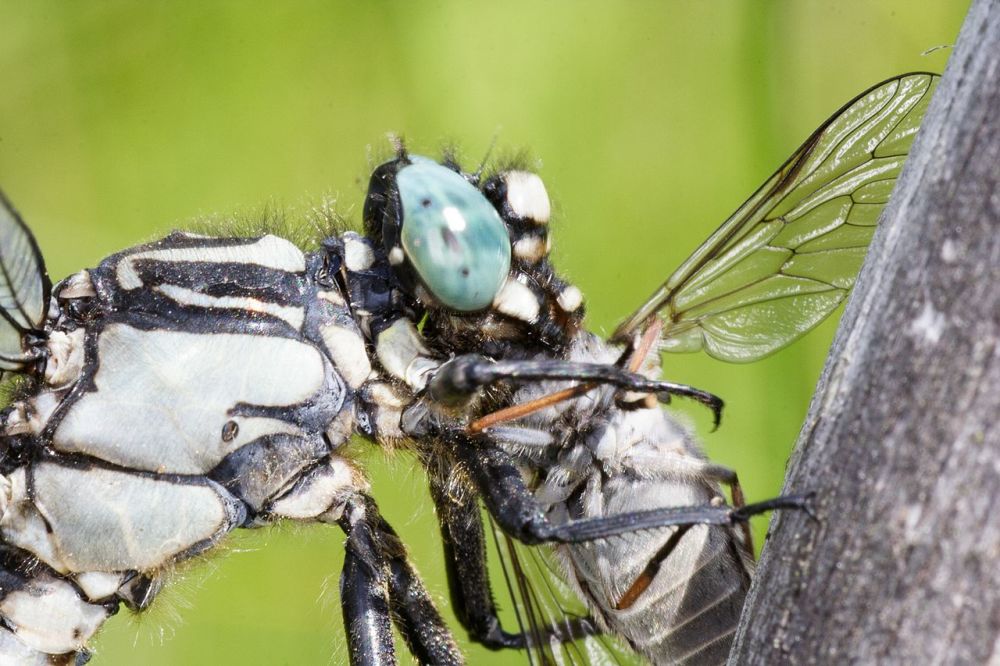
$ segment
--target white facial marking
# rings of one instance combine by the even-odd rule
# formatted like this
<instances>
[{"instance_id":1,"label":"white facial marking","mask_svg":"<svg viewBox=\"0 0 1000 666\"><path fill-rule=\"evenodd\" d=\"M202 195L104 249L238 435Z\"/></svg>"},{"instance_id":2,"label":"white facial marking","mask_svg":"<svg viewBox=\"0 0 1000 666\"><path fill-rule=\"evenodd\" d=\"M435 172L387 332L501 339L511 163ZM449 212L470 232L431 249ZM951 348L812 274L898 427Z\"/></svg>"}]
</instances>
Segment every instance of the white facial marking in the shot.
<instances>
[{"instance_id":1,"label":"white facial marking","mask_svg":"<svg viewBox=\"0 0 1000 666\"><path fill-rule=\"evenodd\" d=\"M515 215L521 218L529 219L538 224L545 224L550 220L551 208L550 201L543 182L537 174L521 171L511 171L503 175L507 188L507 201Z\"/></svg>"},{"instance_id":2,"label":"white facial marking","mask_svg":"<svg viewBox=\"0 0 1000 666\"><path fill-rule=\"evenodd\" d=\"M396 266L402 264L405 258L404 252L402 248L398 246L394 246L389 252L388 257L389 261L392 266Z\"/></svg>"},{"instance_id":3,"label":"white facial marking","mask_svg":"<svg viewBox=\"0 0 1000 666\"><path fill-rule=\"evenodd\" d=\"M449 229L453 232L458 233L463 232L466 228L466 221L464 216L459 209L453 206L447 206L442 211L443 216Z\"/></svg>"},{"instance_id":4,"label":"white facial marking","mask_svg":"<svg viewBox=\"0 0 1000 666\"><path fill-rule=\"evenodd\" d=\"M546 247L543 239L536 236L522 237L513 243L513 254L517 258L530 263L534 263L539 261L546 256Z\"/></svg>"},{"instance_id":5,"label":"white facial marking","mask_svg":"<svg viewBox=\"0 0 1000 666\"><path fill-rule=\"evenodd\" d=\"M557 302L562 310L568 313L576 311L582 305L583 297L579 289L575 286L571 285L562 291L557 298Z\"/></svg>"},{"instance_id":6,"label":"white facial marking","mask_svg":"<svg viewBox=\"0 0 1000 666\"><path fill-rule=\"evenodd\" d=\"M539 317L540 305L537 298L530 288L515 279L508 279L497 295L493 302L493 307L499 312L528 323L532 323Z\"/></svg>"},{"instance_id":7,"label":"white facial marking","mask_svg":"<svg viewBox=\"0 0 1000 666\"><path fill-rule=\"evenodd\" d=\"M366 243L349 237L345 239L345 264L348 270L354 272L363 271L369 269L375 260L374 254L372 248Z\"/></svg>"}]
</instances>

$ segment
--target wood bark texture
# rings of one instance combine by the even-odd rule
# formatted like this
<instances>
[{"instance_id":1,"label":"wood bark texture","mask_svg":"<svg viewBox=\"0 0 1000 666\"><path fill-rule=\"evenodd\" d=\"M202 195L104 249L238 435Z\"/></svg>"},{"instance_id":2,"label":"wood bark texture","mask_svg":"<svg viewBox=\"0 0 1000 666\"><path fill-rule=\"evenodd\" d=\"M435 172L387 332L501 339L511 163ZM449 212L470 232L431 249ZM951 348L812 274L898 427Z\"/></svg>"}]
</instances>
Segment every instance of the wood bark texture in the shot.
<instances>
[{"instance_id":1,"label":"wood bark texture","mask_svg":"<svg viewBox=\"0 0 1000 666\"><path fill-rule=\"evenodd\" d=\"M814 491L818 523L799 513L776 514L730 659L730 664L1000 664L1000 387L1000 0L975 0L874 242L842 323L790 463L785 493Z\"/></svg>"}]
</instances>

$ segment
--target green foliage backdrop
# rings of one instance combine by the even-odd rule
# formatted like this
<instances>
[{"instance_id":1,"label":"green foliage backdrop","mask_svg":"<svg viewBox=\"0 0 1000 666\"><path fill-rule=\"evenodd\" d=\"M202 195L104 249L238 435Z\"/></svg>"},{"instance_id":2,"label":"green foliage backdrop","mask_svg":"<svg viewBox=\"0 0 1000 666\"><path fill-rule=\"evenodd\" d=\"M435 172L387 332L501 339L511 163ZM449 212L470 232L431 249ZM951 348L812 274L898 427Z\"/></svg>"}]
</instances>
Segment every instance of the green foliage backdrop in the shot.
<instances>
[{"instance_id":1,"label":"green foliage backdrop","mask_svg":"<svg viewBox=\"0 0 1000 666\"><path fill-rule=\"evenodd\" d=\"M0 182L37 234L54 278L96 262L111 251L152 238L193 217L270 205L300 207L333 193L341 211L357 222L371 156L386 155L385 132L403 132L412 147L433 154L447 141L460 145L468 163L477 163L496 134L501 149L529 148L555 202L554 241L557 264L587 294L590 327L605 332L634 307L834 109L875 81L910 69L941 71L950 50L924 51L953 43L967 4L964 0L789 2L390 2L26 3L0 1ZM232 538L230 551L188 570L144 618L114 617L97 643L99 664L249 663L346 663L336 587L342 555L337 529L279 527ZM728 401L723 428L709 435L706 414L690 412L713 458L739 469L751 501L774 495L835 327L830 323L785 351L753 366L730 366L694 355L667 358L668 376L716 392ZM387 461L376 451L365 456L377 497L409 545L430 586L446 607L439 543L423 480L404 454ZM470 663L517 663L517 658L470 648Z\"/></svg>"}]
</instances>

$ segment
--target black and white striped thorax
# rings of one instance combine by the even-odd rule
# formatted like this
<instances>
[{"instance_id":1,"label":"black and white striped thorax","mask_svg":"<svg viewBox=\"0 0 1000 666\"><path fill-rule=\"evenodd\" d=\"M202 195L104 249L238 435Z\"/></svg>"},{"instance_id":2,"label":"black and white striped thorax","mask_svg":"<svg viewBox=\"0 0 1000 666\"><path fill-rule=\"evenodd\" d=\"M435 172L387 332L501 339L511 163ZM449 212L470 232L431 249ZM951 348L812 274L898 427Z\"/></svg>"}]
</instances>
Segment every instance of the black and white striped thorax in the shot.
<instances>
[{"instance_id":1,"label":"black and white striped thorax","mask_svg":"<svg viewBox=\"0 0 1000 666\"><path fill-rule=\"evenodd\" d=\"M330 266L335 258L324 252L307 255L282 238L220 239L175 233L160 241L119 253L55 286L45 329L45 369L34 392L4 410L4 510L0 528L10 581L0 599L0 623L39 654L74 654L120 602L143 609L155 596L159 575L173 564L212 547L230 530L283 517L337 522L347 498L367 489L365 481L338 452L358 424L356 393L372 372L364 342ZM35 609L15 595L17 589L47 585L52 618L41 626L28 622ZM0 628L0 643L17 643ZM24 574L33 558L38 576Z\"/></svg>"},{"instance_id":2,"label":"black and white striped thorax","mask_svg":"<svg viewBox=\"0 0 1000 666\"><path fill-rule=\"evenodd\" d=\"M208 474L227 456L260 439L287 436L320 438L334 422L344 433L351 430L353 414L351 390L366 380L370 370L360 334L335 283L325 287L317 279L323 259L321 255L306 256L288 241L272 236L249 240L203 238L177 233L158 242L113 255L85 275L68 279L66 293L57 285L55 299L66 302L68 314L54 328L80 341L85 352L71 390L45 422L41 435L56 451L89 455L109 463L152 472L170 471L180 474ZM109 431L98 416L120 410L121 415Z\"/></svg>"}]
</instances>

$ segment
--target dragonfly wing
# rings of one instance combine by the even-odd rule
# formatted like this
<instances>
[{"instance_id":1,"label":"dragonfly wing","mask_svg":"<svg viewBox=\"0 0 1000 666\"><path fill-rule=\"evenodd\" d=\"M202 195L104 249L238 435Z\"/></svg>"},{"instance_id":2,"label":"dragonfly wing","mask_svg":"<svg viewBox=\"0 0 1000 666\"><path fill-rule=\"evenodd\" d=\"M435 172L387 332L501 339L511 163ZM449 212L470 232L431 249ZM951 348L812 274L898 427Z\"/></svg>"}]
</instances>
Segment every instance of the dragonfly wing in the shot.
<instances>
[{"instance_id":1,"label":"dragonfly wing","mask_svg":"<svg viewBox=\"0 0 1000 666\"><path fill-rule=\"evenodd\" d=\"M595 632L596 626L585 605L577 596L565 580L551 548L546 546L527 546L512 539L502 532L492 519L488 518L507 587L520 630L529 637L528 660L532 666L621 666L645 663L619 639Z\"/></svg>"},{"instance_id":2,"label":"dragonfly wing","mask_svg":"<svg viewBox=\"0 0 1000 666\"><path fill-rule=\"evenodd\" d=\"M855 282L878 219L889 198L939 77L928 73L912 73L889 79L865 91L834 114L635 312L617 330L612 339L625 343L658 314L665 320L661 337L665 351L689 352L703 349L714 357L731 362L752 362L784 347L818 324L842 302Z\"/></svg>"},{"instance_id":3,"label":"dragonfly wing","mask_svg":"<svg viewBox=\"0 0 1000 666\"><path fill-rule=\"evenodd\" d=\"M24 346L24 334L40 330L45 319L51 287L42 256L32 234L5 196L0 191L0 370L20 370L33 359Z\"/></svg>"}]
</instances>

